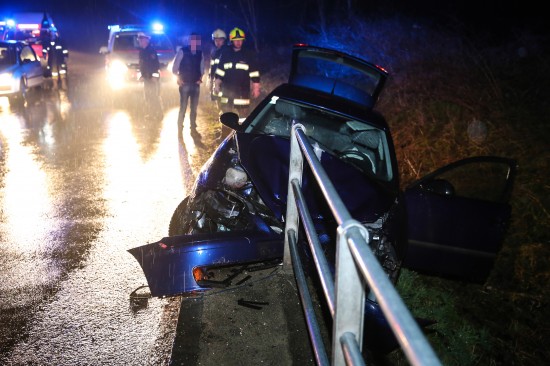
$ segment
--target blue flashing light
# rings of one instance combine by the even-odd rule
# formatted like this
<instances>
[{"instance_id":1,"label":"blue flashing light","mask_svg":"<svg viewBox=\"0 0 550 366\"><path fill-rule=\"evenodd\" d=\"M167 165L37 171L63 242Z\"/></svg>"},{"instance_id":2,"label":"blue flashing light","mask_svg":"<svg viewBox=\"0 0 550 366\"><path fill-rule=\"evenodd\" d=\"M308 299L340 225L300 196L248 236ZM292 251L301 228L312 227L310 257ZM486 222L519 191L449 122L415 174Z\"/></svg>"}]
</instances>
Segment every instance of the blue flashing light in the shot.
<instances>
[{"instance_id":1,"label":"blue flashing light","mask_svg":"<svg viewBox=\"0 0 550 366\"><path fill-rule=\"evenodd\" d=\"M152 28L154 32L163 32L164 28L163 24L156 22L152 24Z\"/></svg>"},{"instance_id":2,"label":"blue flashing light","mask_svg":"<svg viewBox=\"0 0 550 366\"><path fill-rule=\"evenodd\" d=\"M9 18L6 22L7 26L10 27L15 27L15 23L16 24L14 20L10 19Z\"/></svg>"}]
</instances>

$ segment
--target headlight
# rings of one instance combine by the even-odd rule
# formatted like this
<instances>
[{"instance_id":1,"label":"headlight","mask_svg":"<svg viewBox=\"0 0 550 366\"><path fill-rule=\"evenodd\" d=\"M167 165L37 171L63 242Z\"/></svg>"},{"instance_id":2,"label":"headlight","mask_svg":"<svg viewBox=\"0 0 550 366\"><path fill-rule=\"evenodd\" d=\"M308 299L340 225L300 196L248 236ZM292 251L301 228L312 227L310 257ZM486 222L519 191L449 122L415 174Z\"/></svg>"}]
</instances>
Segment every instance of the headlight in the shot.
<instances>
[{"instance_id":1,"label":"headlight","mask_svg":"<svg viewBox=\"0 0 550 366\"><path fill-rule=\"evenodd\" d=\"M107 69L107 78L108 82L113 89L117 89L122 87L124 85L128 68L125 63L119 60L115 60L110 63Z\"/></svg>"},{"instance_id":2,"label":"headlight","mask_svg":"<svg viewBox=\"0 0 550 366\"><path fill-rule=\"evenodd\" d=\"M0 75L0 86L3 90L10 89L12 88L13 82L12 74L10 73L3 73L1 74Z\"/></svg>"},{"instance_id":3,"label":"headlight","mask_svg":"<svg viewBox=\"0 0 550 366\"><path fill-rule=\"evenodd\" d=\"M245 186L248 182L248 177L246 173L239 165L235 167L231 167L227 169L223 182L229 187L233 189L239 189Z\"/></svg>"},{"instance_id":4,"label":"headlight","mask_svg":"<svg viewBox=\"0 0 550 366\"><path fill-rule=\"evenodd\" d=\"M128 68L125 63L119 60L114 60L110 65L109 69L109 73L113 74L126 73L128 69Z\"/></svg>"}]
</instances>

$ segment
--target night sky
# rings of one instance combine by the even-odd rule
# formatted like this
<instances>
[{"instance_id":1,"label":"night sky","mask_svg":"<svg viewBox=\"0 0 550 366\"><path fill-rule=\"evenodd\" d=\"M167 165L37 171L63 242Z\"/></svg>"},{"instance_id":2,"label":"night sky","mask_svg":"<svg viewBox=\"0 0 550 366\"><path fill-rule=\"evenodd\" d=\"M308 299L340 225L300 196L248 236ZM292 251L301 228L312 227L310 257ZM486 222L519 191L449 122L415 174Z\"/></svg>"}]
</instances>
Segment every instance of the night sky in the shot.
<instances>
[{"instance_id":1,"label":"night sky","mask_svg":"<svg viewBox=\"0 0 550 366\"><path fill-rule=\"evenodd\" d=\"M157 1L131 0L56 0L44 1L31 0L12 2L4 1L0 7L0 17L8 17L15 12L34 11L50 13L62 36L72 48L84 50L94 50L107 41L107 24L128 23L148 23L158 19L165 23L167 32L174 38L195 31L207 36L216 28L220 27L226 30L238 26L246 30L246 26L238 0L161 0ZM369 16L376 14L387 15L401 14L444 23L452 19L459 19L466 24L492 31L500 32L528 25L539 32L543 31L542 11L534 5L535 1L531 0L506 4L502 1L490 0L475 1L471 0L451 0L447 1L435 0L406 1L400 0L355 0L357 9L354 13ZM292 26L303 26L318 22L317 4L319 0L290 1L286 0L271 2L255 0L258 17L258 31L267 39L277 39ZM347 2L343 0L324 0L329 14L333 14ZM329 22L337 22L337 17Z\"/></svg>"}]
</instances>

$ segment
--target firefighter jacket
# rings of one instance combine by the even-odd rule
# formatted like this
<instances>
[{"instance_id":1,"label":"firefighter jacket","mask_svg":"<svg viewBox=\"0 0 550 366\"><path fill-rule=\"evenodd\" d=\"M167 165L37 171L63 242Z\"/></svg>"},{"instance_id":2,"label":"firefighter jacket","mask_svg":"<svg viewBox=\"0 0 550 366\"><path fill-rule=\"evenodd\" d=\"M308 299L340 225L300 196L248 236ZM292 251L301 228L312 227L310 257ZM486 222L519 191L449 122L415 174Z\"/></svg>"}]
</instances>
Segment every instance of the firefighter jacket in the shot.
<instances>
[{"instance_id":1,"label":"firefighter jacket","mask_svg":"<svg viewBox=\"0 0 550 366\"><path fill-rule=\"evenodd\" d=\"M216 72L216 78L222 81L222 93L220 101L223 103L232 103L235 105L250 105L250 83L260 83L260 74L257 61L253 51L243 48L239 51L235 51L232 47L226 47L221 55L219 63Z\"/></svg>"},{"instance_id":2,"label":"firefighter jacket","mask_svg":"<svg viewBox=\"0 0 550 366\"><path fill-rule=\"evenodd\" d=\"M149 44L147 47L140 49L139 54L139 69L143 78L146 79L150 79L153 77L160 77L160 65L157 53Z\"/></svg>"},{"instance_id":3,"label":"firefighter jacket","mask_svg":"<svg viewBox=\"0 0 550 366\"><path fill-rule=\"evenodd\" d=\"M54 40L48 37L45 37L42 42L42 51L43 55L48 61L49 66L65 64L65 60L68 56L68 50L64 47L64 43L59 37Z\"/></svg>"},{"instance_id":4,"label":"firefighter jacket","mask_svg":"<svg viewBox=\"0 0 550 366\"><path fill-rule=\"evenodd\" d=\"M210 61L210 79L213 80L215 79L215 73L217 68L219 64L220 58L223 51L225 49L229 46L225 45L221 46L223 47L217 48L213 48L210 55L211 60Z\"/></svg>"},{"instance_id":5,"label":"firefighter jacket","mask_svg":"<svg viewBox=\"0 0 550 366\"><path fill-rule=\"evenodd\" d=\"M195 53L192 53L190 47L180 48L173 64L172 72L177 75L181 83L195 83L200 82L204 73L204 56L202 51L197 49Z\"/></svg>"}]
</instances>

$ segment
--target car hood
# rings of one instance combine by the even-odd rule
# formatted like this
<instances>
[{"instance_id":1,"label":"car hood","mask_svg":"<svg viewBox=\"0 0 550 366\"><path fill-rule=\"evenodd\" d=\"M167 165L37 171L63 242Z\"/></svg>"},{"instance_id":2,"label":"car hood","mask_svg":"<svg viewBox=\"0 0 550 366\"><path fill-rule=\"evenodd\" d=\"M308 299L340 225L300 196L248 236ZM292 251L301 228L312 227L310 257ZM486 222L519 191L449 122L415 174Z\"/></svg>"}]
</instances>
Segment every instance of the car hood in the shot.
<instances>
[{"instance_id":1,"label":"car hood","mask_svg":"<svg viewBox=\"0 0 550 366\"><path fill-rule=\"evenodd\" d=\"M269 135L260 135L244 133L236 133L234 137L238 151L240 161L265 203L279 219L283 218L286 212L286 203L288 188L290 141L285 138ZM374 222L390 210L397 197L398 192L394 191L384 184L362 173L352 166L327 153L323 152L319 155L321 163L332 181L335 188L340 194L343 201L353 217L362 222ZM304 168L303 189L308 204L315 214L322 214L323 209L320 205L320 198L321 193L316 184L310 184L313 178L310 171Z\"/></svg>"}]
</instances>

